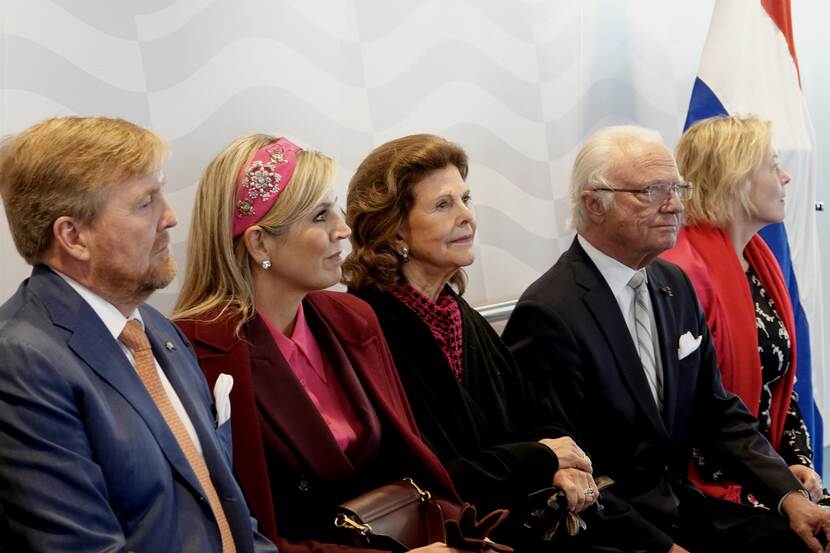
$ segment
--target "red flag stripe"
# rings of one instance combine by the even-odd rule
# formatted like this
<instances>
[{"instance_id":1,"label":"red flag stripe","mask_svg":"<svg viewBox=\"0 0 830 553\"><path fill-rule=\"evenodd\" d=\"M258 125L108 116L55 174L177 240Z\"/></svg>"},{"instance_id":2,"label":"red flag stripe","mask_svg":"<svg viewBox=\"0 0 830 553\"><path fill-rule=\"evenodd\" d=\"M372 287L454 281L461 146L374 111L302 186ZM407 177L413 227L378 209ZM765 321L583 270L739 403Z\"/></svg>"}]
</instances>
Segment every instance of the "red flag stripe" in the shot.
<instances>
[{"instance_id":1,"label":"red flag stripe","mask_svg":"<svg viewBox=\"0 0 830 553\"><path fill-rule=\"evenodd\" d=\"M782 32L787 42L789 51L795 65L799 81L799 87L801 87L800 72L793 37L793 31L790 0L760 0L764 9Z\"/></svg>"}]
</instances>

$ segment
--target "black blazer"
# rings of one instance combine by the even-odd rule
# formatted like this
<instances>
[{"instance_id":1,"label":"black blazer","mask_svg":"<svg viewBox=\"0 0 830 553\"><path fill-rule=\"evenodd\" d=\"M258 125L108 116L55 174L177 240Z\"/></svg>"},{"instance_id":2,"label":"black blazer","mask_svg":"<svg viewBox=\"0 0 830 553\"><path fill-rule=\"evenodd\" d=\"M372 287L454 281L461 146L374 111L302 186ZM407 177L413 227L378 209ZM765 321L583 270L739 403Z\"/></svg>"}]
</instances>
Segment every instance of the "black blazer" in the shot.
<instances>
[{"instance_id":1,"label":"black blazer","mask_svg":"<svg viewBox=\"0 0 830 553\"><path fill-rule=\"evenodd\" d=\"M775 507L786 493L802 487L764 437L756 429L756 421L737 397L723 389L709 330L690 281L678 266L658 259L647 266L648 284L658 331L664 376L664 409L659 413L643 372L637 351L616 301L602 275L575 239L570 249L522 295L502 335L526 375L535 383L538 392L547 394L566 429L586 447L593 460L595 474L607 474L617 482L610 492L602 494L611 505L607 517L625 528L639 547L664 553L673 541L667 532L676 518L680 501L698 493L686 476L693 443L714 456L764 503ZM701 337L700 347L679 360L679 338L689 331L694 338Z\"/></svg>"},{"instance_id":2,"label":"black blazer","mask_svg":"<svg viewBox=\"0 0 830 553\"><path fill-rule=\"evenodd\" d=\"M446 466L462 498L473 503L484 512L498 507L515 509L523 503L528 493L552 485L553 474L558 468L558 460L549 448L535 441L544 437L557 437L563 435L562 429L552 424L551 410L547 402L537 402L527 381L521 375L510 353L492 328L481 315L447 287L458 303L461 311L463 335L463 378L461 384L457 381L438 344L421 318L390 293L368 288L352 292L368 302L376 312L423 437ZM511 519L501 530L500 540L510 541L509 527L521 521Z\"/></svg>"}]
</instances>

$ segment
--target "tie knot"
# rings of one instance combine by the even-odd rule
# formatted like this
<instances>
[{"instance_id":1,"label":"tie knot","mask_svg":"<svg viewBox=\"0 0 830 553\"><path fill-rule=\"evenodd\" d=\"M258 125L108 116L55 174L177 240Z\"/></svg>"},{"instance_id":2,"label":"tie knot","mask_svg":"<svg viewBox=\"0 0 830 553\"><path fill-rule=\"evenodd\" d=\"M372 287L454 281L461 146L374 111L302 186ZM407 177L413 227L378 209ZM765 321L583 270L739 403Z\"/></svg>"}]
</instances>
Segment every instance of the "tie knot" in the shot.
<instances>
[{"instance_id":1,"label":"tie knot","mask_svg":"<svg viewBox=\"0 0 830 553\"><path fill-rule=\"evenodd\" d=\"M645 274L642 269L635 272L628 282L628 286L637 291L645 281Z\"/></svg>"},{"instance_id":2,"label":"tie knot","mask_svg":"<svg viewBox=\"0 0 830 553\"><path fill-rule=\"evenodd\" d=\"M149 341L144 331L141 323L136 319L130 319L127 323L118 338L118 340L129 348L134 352L142 351L151 349Z\"/></svg>"}]
</instances>

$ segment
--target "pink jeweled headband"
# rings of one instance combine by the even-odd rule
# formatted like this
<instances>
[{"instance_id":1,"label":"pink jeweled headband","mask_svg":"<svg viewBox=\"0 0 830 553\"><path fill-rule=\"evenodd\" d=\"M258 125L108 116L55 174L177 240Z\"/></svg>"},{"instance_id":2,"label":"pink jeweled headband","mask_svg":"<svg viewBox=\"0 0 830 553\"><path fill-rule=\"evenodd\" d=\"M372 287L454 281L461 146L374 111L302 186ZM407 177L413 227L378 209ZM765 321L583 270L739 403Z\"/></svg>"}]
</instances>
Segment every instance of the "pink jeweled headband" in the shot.
<instances>
[{"instance_id":1,"label":"pink jeweled headband","mask_svg":"<svg viewBox=\"0 0 830 553\"><path fill-rule=\"evenodd\" d=\"M285 138L279 138L277 141L257 151L250 163L241 170L237 180L236 199L233 220L233 238L241 235L246 229L255 224L269 211L289 183L297 162L297 155L302 149Z\"/></svg>"}]
</instances>

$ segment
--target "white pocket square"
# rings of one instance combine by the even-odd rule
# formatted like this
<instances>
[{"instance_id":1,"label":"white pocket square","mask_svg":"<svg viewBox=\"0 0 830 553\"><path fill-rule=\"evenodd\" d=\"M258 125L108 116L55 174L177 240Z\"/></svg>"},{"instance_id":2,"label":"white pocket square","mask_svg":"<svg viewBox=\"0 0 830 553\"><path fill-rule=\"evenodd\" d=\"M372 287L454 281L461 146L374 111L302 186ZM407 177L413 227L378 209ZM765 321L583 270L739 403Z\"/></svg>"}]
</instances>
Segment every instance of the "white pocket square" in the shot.
<instances>
[{"instance_id":1,"label":"white pocket square","mask_svg":"<svg viewBox=\"0 0 830 553\"><path fill-rule=\"evenodd\" d=\"M678 349L678 361L683 359L698 349L702 340L702 336L694 337L689 330L681 336L680 335Z\"/></svg>"},{"instance_id":2,"label":"white pocket square","mask_svg":"<svg viewBox=\"0 0 830 553\"><path fill-rule=\"evenodd\" d=\"M217 428L221 426L228 421L231 415L231 407L229 395L233 386L234 381L232 376L221 372L216 381L214 388L214 397L216 412L216 422Z\"/></svg>"}]
</instances>

